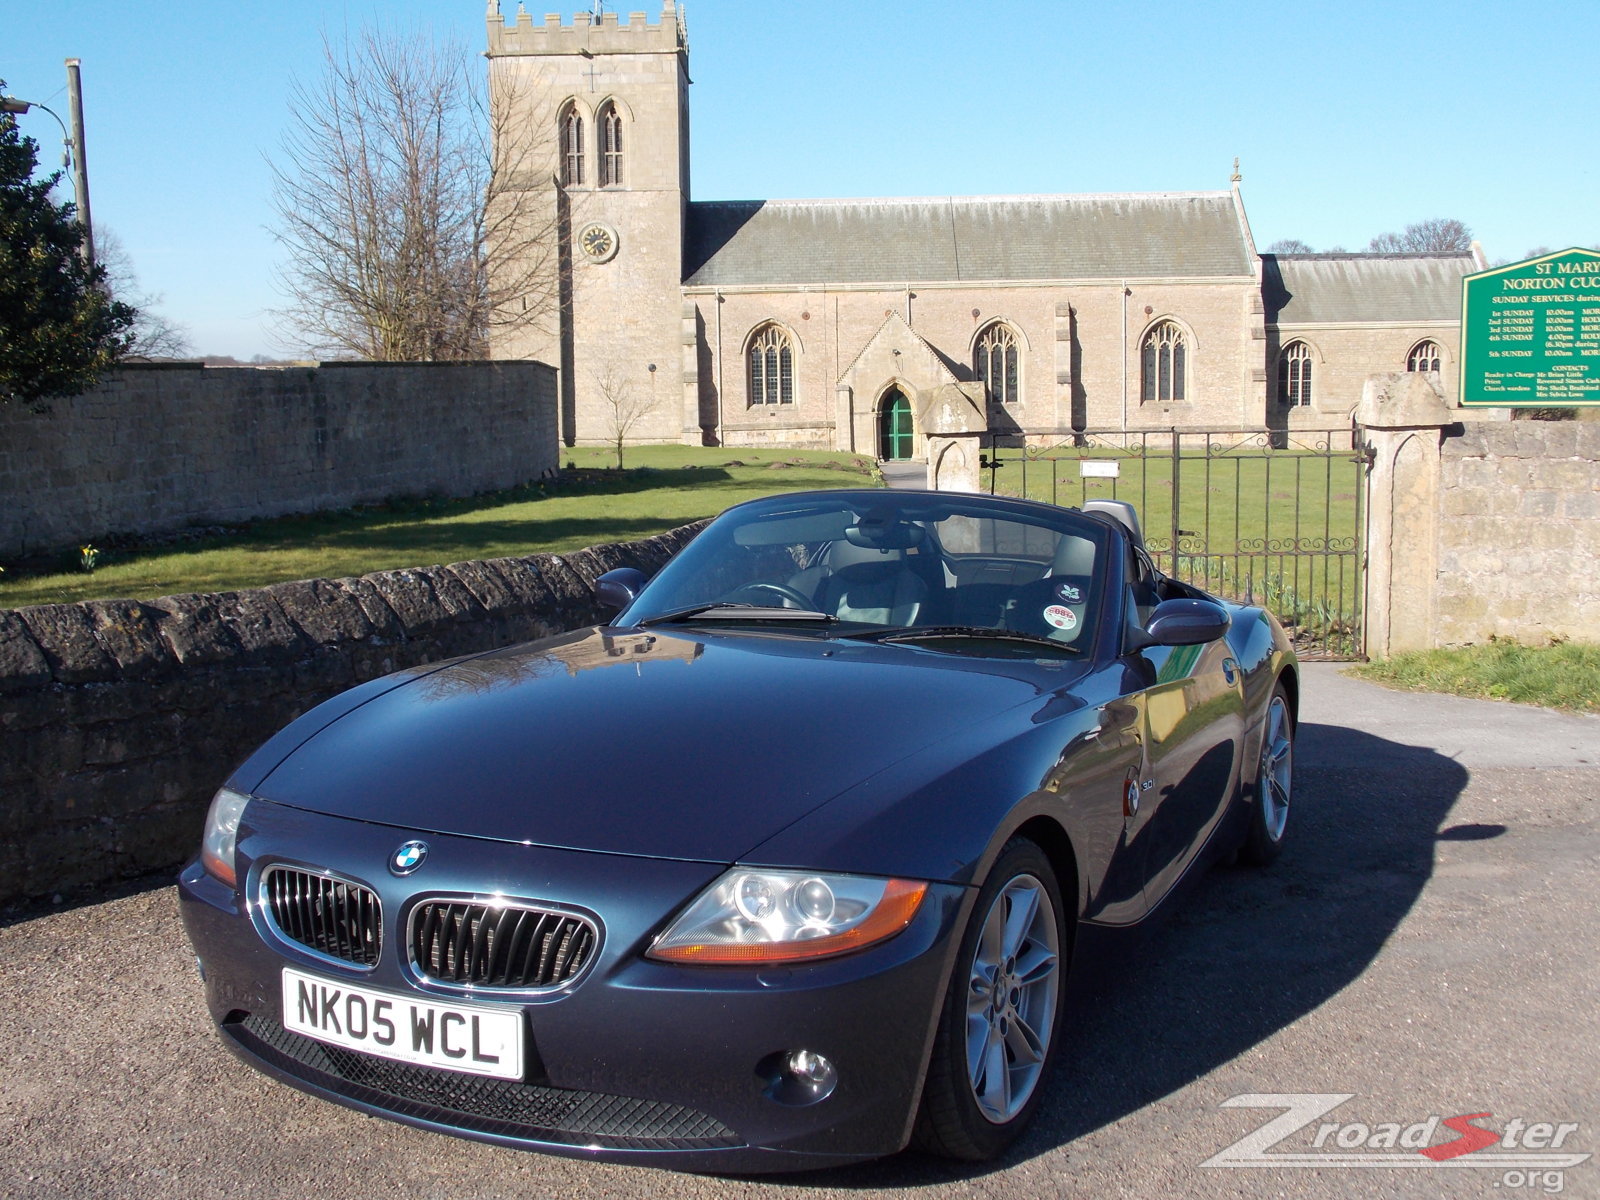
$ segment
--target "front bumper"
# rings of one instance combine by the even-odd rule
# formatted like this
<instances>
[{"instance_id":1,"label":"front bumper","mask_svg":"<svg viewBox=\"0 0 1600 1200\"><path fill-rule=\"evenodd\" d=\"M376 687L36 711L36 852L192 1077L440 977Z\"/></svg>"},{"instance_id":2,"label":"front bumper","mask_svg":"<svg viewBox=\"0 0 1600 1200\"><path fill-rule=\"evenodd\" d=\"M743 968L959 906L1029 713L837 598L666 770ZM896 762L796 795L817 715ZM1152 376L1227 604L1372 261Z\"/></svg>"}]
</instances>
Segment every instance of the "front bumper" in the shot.
<instances>
[{"instance_id":1,"label":"front bumper","mask_svg":"<svg viewBox=\"0 0 1600 1200\"><path fill-rule=\"evenodd\" d=\"M303 1090L366 1112L484 1141L587 1158L723 1172L809 1169L892 1154L908 1140L950 963L969 897L964 888L935 884L910 927L881 945L834 960L774 968L687 967L648 961L641 954L661 925L722 871L722 864L632 858L431 835L427 865L403 880L388 874L387 859L412 832L253 803L239 841L240 893L191 864L179 877L180 910L204 974L208 1006L229 1048L247 1062ZM285 965L353 986L520 1009L529 1048L522 1082L488 1080L324 1045L282 1028L281 974ZM439 894L542 901L585 910L600 918L604 935L595 959L571 985L541 996L447 989L421 981L403 960L402 914L417 896ZM378 963L369 969L331 963L277 934L259 904L261 871L274 862L332 871L368 886L383 903L383 944ZM836 1089L820 1101L795 1104L793 1091L774 1086L774 1063L801 1048L826 1056L839 1071Z\"/></svg>"}]
</instances>

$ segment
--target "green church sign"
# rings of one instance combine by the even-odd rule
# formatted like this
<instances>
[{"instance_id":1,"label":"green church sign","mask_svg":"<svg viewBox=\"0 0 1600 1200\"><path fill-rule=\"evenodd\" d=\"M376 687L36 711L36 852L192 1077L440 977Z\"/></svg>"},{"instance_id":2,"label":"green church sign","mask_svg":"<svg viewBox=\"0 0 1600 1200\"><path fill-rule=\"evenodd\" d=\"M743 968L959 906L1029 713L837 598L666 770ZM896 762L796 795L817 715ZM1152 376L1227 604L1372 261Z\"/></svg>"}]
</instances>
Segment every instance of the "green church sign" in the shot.
<instances>
[{"instance_id":1,"label":"green church sign","mask_svg":"<svg viewBox=\"0 0 1600 1200\"><path fill-rule=\"evenodd\" d=\"M1468 276L1463 281L1461 400L1463 406L1557 407L1600 404L1600 252L1576 248Z\"/></svg>"}]
</instances>

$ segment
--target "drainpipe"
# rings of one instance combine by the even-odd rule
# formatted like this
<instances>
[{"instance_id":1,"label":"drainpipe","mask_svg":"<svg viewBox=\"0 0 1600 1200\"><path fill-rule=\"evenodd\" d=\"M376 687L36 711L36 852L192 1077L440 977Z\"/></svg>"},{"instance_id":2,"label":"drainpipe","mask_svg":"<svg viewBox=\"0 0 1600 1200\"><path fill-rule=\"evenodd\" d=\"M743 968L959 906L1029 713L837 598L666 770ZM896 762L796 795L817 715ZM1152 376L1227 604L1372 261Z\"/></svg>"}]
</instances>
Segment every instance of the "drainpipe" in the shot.
<instances>
[{"instance_id":1,"label":"drainpipe","mask_svg":"<svg viewBox=\"0 0 1600 1200\"><path fill-rule=\"evenodd\" d=\"M719 288L714 293L716 313L715 328L716 362L717 414L717 430L716 435L719 446L725 445L724 426L724 407L722 325L722 312L723 298Z\"/></svg>"},{"instance_id":2,"label":"drainpipe","mask_svg":"<svg viewBox=\"0 0 1600 1200\"><path fill-rule=\"evenodd\" d=\"M1128 317L1127 307L1129 292L1125 278L1121 287L1121 431L1126 434L1128 423L1128 347L1127 341Z\"/></svg>"},{"instance_id":3,"label":"drainpipe","mask_svg":"<svg viewBox=\"0 0 1600 1200\"><path fill-rule=\"evenodd\" d=\"M838 367L840 359L839 349L841 332L840 299L836 294L833 298L833 364L832 373L837 389L839 376ZM849 430L848 451L852 453L857 452L857 439L855 421L855 395L852 387L846 415ZM837 405L837 390L835 400Z\"/></svg>"}]
</instances>

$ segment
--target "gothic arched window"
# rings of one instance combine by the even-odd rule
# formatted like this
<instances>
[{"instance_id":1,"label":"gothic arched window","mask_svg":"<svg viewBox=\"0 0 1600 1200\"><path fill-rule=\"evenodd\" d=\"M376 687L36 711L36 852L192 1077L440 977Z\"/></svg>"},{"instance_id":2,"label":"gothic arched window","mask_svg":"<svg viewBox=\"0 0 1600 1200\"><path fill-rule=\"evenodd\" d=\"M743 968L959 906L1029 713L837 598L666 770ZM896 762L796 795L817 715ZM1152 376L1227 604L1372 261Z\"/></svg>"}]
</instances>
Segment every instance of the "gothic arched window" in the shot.
<instances>
[{"instance_id":1,"label":"gothic arched window","mask_svg":"<svg viewBox=\"0 0 1600 1200\"><path fill-rule=\"evenodd\" d=\"M759 330L749 343L748 352L749 402L751 406L771 404L792 404L794 400L794 350L788 334L777 324L768 324Z\"/></svg>"},{"instance_id":2,"label":"gothic arched window","mask_svg":"<svg viewBox=\"0 0 1600 1200\"><path fill-rule=\"evenodd\" d=\"M1141 403L1168 403L1185 401L1187 394L1187 367L1186 337L1182 328L1172 321L1162 321L1150 329L1143 339L1141 351Z\"/></svg>"},{"instance_id":3,"label":"gothic arched window","mask_svg":"<svg viewBox=\"0 0 1600 1200\"><path fill-rule=\"evenodd\" d=\"M1425 340L1416 344L1410 351L1408 355L1406 368L1408 372L1416 372L1437 371L1441 370L1442 353L1438 344L1430 340Z\"/></svg>"},{"instance_id":4,"label":"gothic arched window","mask_svg":"<svg viewBox=\"0 0 1600 1200\"><path fill-rule=\"evenodd\" d=\"M1309 406L1312 398L1312 353L1309 346L1303 341L1293 341L1281 351L1278 362L1278 396L1280 404L1287 406Z\"/></svg>"},{"instance_id":5,"label":"gothic arched window","mask_svg":"<svg viewBox=\"0 0 1600 1200\"><path fill-rule=\"evenodd\" d=\"M563 186L582 186L584 182L584 139L583 118L575 106L570 104L563 109L558 123L562 150L561 171L561 182Z\"/></svg>"},{"instance_id":6,"label":"gothic arched window","mask_svg":"<svg viewBox=\"0 0 1600 1200\"><path fill-rule=\"evenodd\" d=\"M620 187L623 180L622 119L614 103L608 102L598 112L596 121L599 144L599 186L604 187Z\"/></svg>"},{"instance_id":7,"label":"gothic arched window","mask_svg":"<svg viewBox=\"0 0 1600 1200\"><path fill-rule=\"evenodd\" d=\"M995 321L982 331L976 343L974 353L974 371L987 386L990 401L1013 405L1020 400L1020 361L1017 335L1011 328L1002 322Z\"/></svg>"}]
</instances>

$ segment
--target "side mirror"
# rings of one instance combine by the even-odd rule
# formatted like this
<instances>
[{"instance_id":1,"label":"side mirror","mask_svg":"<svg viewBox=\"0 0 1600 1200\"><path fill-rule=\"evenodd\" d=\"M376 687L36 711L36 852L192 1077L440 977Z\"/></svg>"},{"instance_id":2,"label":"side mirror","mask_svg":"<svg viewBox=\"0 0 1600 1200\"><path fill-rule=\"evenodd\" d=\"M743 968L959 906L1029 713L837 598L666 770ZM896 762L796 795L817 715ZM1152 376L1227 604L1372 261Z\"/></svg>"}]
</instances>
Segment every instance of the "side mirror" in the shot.
<instances>
[{"instance_id":1,"label":"side mirror","mask_svg":"<svg viewBox=\"0 0 1600 1200\"><path fill-rule=\"evenodd\" d=\"M595 599L604 610L617 611L624 609L634 601L648 579L640 570L630 567L622 567L606 572L597 578L595 585Z\"/></svg>"},{"instance_id":2,"label":"side mirror","mask_svg":"<svg viewBox=\"0 0 1600 1200\"><path fill-rule=\"evenodd\" d=\"M1222 606L1212 601L1188 598L1166 600L1157 606L1144 629L1151 645L1180 646L1205 644L1223 638L1231 625L1231 616Z\"/></svg>"}]
</instances>

